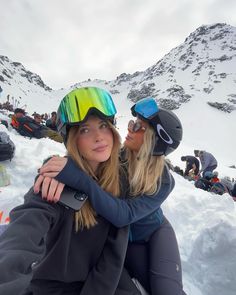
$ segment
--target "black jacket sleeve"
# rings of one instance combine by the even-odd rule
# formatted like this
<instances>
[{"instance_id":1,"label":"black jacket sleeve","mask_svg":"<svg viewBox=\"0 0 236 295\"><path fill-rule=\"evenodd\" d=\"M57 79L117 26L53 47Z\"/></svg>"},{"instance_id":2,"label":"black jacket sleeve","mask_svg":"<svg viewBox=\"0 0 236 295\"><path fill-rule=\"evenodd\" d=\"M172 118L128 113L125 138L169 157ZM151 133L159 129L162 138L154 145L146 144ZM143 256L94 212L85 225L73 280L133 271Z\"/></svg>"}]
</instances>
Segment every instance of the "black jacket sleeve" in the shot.
<instances>
[{"instance_id":1,"label":"black jacket sleeve","mask_svg":"<svg viewBox=\"0 0 236 295\"><path fill-rule=\"evenodd\" d=\"M15 294L22 294L29 284L32 277L32 269L40 262L44 255L45 249L45 245L44 241L46 234L55 221L58 217L58 210L55 210L56 207L42 200L41 196L34 195L32 189L25 195L25 203L13 209L10 214L10 224L0 237L0 294L10 295Z\"/></svg>"},{"instance_id":2,"label":"black jacket sleeve","mask_svg":"<svg viewBox=\"0 0 236 295\"><path fill-rule=\"evenodd\" d=\"M101 188L90 176L85 173L68 157L68 162L61 172L57 175L56 179L65 184L88 195L91 204L98 214L102 216L116 226L121 227L128 225L137 221L157 210L172 190L174 186L174 179L165 166L160 188L154 195L141 195L125 199L125 196L115 197L101 189Z\"/></svg>"}]
</instances>

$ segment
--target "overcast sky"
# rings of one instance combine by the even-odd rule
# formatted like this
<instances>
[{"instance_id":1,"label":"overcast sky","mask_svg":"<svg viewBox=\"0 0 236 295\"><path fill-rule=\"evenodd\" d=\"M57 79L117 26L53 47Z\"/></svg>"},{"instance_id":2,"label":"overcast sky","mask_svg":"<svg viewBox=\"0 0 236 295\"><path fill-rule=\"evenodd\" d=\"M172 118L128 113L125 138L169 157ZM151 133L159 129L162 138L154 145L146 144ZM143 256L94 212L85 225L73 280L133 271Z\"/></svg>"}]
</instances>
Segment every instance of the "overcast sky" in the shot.
<instances>
[{"instance_id":1,"label":"overcast sky","mask_svg":"<svg viewBox=\"0 0 236 295\"><path fill-rule=\"evenodd\" d=\"M154 64L172 49L182 43L189 34L203 24L212 24L220 21L236 27L236 0L230 0L105 0L0 0L0 55L7 55L11 60L21 62L29 70L39 74L46 84L54 88L67 87L87 79L100 79L113 80L123 72L130 73L143 70Z\"/></svg>"}]
</instances>

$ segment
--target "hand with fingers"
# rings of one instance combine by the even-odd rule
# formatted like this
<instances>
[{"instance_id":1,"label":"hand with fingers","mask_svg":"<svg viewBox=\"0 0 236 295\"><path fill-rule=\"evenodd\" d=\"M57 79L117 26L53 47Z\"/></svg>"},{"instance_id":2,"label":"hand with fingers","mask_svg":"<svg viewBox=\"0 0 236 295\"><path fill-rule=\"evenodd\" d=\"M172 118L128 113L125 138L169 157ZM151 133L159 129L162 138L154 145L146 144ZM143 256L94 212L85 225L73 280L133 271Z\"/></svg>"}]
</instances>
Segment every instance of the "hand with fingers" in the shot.
<instances>
[{"instance_id":1,"label":"hand with fingers","mask_svg":"<svg viewBox=\"0 0 236 295\"><path fill-rule=\"evenodd\" d=\"M61 183L54 179L65 166L67 162L67 158L56 156L58 157L53 157L44 164L39 170L40 175L38 177L34 185L34 193L39 193L40 190L42 193L42 198L43 198L50 202L55 202L55 203L59 201L61 194L64 188L65 184Z\"/></svg>"},{"instance_id":2,"label":"hand with fingers","mask_svg":"<svg viewBox=\"0 0 236 295\"><path fill-rule=\"evenodd\" d=\"M53 178L57 176L65 166L67 162L68 161L66 157L64 157L54 156L43 165L39 170L40 175L42 175L45 177L51 177Z\"/></svg>"},{"instance_id":3,"label":"hand with fingers","mask_svg":"<svg viewBox=\"0 0 236 295\"><path fill-rule=\"evenodd\" d=\"M41 189L42 197L44 199L45 199L50 202L55 202L55 203L59 201L61 194L64 188L65 184L64 184L60 182L51 177L39 175L34 185L34 193L38 194Z\"/></svg>"}]
</instances>

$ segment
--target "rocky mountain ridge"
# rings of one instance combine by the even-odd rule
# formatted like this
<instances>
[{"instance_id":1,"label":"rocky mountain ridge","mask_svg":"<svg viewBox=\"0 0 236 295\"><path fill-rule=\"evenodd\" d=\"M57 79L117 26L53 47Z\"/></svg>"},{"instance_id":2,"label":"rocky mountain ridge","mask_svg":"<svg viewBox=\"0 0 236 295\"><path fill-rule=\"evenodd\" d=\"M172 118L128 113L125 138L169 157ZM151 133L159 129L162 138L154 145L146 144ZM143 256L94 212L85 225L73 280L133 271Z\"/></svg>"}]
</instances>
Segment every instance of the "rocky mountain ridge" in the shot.
<instances>
[{"instance_id":1,"label":"rocky mountain ridge","mask_svg":"<svg viewBox=\"0 0 236 295\"><path fill-rule=\"evenodd\" d=\"M236 108L236 93L235 89L236 83L236 28L225 24L217 24L210 26L201 26L187 37L184 43L173 49L154 65L142 72L137 72L132 75L123 73L113 82L112 87L126 83L130 85L128 98L134 102L141 97L149 96L153 96L158 100L160 105L169 109L174 109L179 108L182 104L187 102L191 99L198 96L199 92L204 96L208 104L229 113Z\"/></svg>"},{"instance_id":2,"label":"rocky mountain ridge","mask_svg":"<svg viewBox=\"0 0 236 295\"><path fill-rule=\"evenodd\" d=\"M18 75L24 78L30 83L37 85L47 91L51 91L52 89L44 83L40 76L28 70L26 70L24 66L19 62L11 62L7 56L0 56L0 65L1 64L3 69L1 70L0 75L0 81L9 84L7 85L11 85L11 80L15 78L16 79Z\"/></svg>"},{"instance_id":3,"label":"rocky mountain ridge","mask_svg":"<svg viewBox=\"0 0 236 295\"><path fill-rule=\"evenodd\" d=\"M163 107L174 110L178 108L192 100L199 99L204 100L207 106L215 107L219 110L230 113L236 109L236 28L226 24L219 23L212 25L203 25L190 34L183 43L173 49L154 65L145 70L131 74L122 73L114 81L95 80L91 81L90 79L76 84L68 88L57 90L53 90L43 82L39 76L25 69L21 63L10 61L8 57L4 56L0 56L0 85L5 93L20 97L27 105L31 105L29 101L34 99L41 100L41 106L45 105L47 98L58 100L62 98L65 93L76 87L90 85L96 85L107 89L115 96L125 95L130 101L134 102L143 97L152 96L157 99L158 103Z\"/></svg>"}]
</instances>

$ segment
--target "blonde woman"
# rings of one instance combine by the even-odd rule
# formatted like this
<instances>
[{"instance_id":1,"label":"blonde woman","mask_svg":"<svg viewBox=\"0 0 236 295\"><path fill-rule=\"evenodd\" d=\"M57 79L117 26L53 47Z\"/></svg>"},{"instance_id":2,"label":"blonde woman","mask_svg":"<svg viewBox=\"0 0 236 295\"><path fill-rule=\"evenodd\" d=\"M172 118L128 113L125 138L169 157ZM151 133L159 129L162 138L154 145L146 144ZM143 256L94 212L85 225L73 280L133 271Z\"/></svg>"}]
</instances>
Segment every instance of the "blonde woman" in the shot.
<instances>
[{"instance_id":1,"label":"blonde woman","mask_svg":"<svg viewBox=\"0 0 236 295\"><path fill-rule=\"evenodd\" d=\"M102 295L125 294L140 294L126 272L122 272L128 240L128 232L127 228L118 229L114 227L102 217L97 215L88 200L78 213L59 204L49 203L43 200L41 193L35 195L32 189L26 194L24 204L13 209L10 214L10 224L0 237L0 294L32 294L37 295L42 294L73 295L77 294L90 295L98 294ZM113 125L116 110L109 93L99 88L92 87L77 89L68 94L62 101L59 107L59 120L66 146L68 155L84 173L94 179L104 191L108 192L115 196L121 194L119 183L119 161L120 137Z\"/></svg>"},{"instance_id":2,"label":"blonde woman","mask_svg":"<svg viewBox=\"0 0 236 295\"><path fill-rule=\"evenodd\" d=\"M183 294L181 265L177 241L172 227L163 214L160 206L172 190L174 186L174 181L165 164L165 156L177 148L182 138L182 128L181 123L175 114L164 109L160 109L153 98L145 98L137 102L132 108L132 114L137 117L136 121L130 121L128 127L128 133L124 143L124 148L121 154L123 165L127 170L128 177L122 179L122 185L126 190L126 194L119 198L115 198L105 192L89 177L85 175L71 158L54 157L40 169L41 175L35 185L35 190L38 191L43 180L43 197L51 201L57 202L60 198L60 186L65 184L75 189L86 193L95 211L104 217L117 227L121 227L125 225L130 225L129 243L126 260L126 265L131 275L139 280L150 294L163 294L168 295ZM50 186L44 181L44 177L55 177L54 182Z\"/></svg>"}]
</instances>

